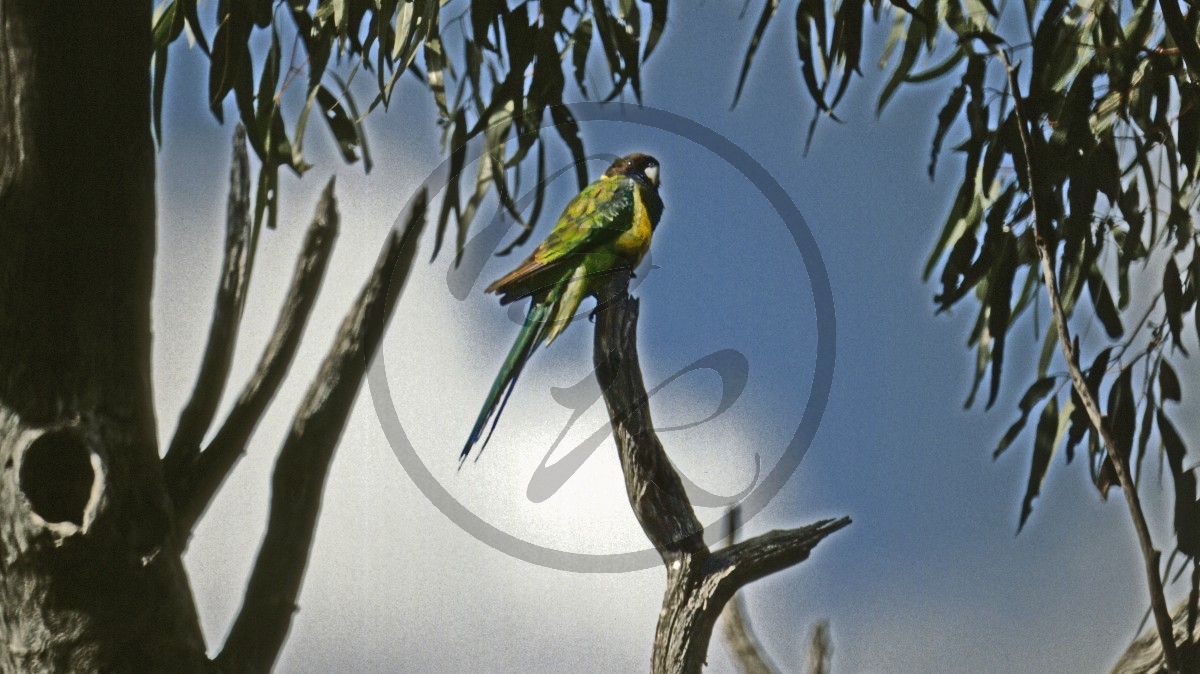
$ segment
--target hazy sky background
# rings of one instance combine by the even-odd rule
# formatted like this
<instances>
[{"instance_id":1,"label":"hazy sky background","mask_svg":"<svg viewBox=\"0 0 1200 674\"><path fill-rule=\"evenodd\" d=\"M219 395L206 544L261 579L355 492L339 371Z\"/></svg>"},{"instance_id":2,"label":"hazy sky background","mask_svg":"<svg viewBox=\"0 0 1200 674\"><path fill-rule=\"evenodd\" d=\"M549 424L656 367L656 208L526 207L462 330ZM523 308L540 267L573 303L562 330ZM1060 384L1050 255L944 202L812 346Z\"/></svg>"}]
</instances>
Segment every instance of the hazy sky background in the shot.
<instances>
[{"instance_id":1,"label":"hazy sky background","mask_svg":"<svg viewBox=\"0 0 1200 674\"><path fill-rule=\"evenodd\" d=\"M920 282L920 269L944 218L961 158L944 154L937 183L925 176L930 136L950 82L903 90L878 121L873 108L881 83L874 46L840 111L847 123L821 122L809 156L800 156L811 108L800 82L789 16L769 30L738 109L729 110L739 65L759 8L738 21L739 3L706 3L694 13L674 2L665 39L643 71L645 103L697 120L735 142L771 172L797 204L820 246L838 307L836 377L820 432L796 474L745 534L849 514L855 524L820 543L812 559L744 590L747 613L768 656L787 671L800 671L811 625L830 621L836 672L1105 672L1132 637L1146 605L1141 562L1123 502L1100 503L1082 463L1067 467L1059 454L1024 532L1014 537L1032 447L1026 434L996 463L989 458L1030 378L1017 355L1034 343L1026 328L1014 342L1005 383L994 411L962 410L974 357L964 346L976 309L934 317L933 286ZM600 672L646 671L665 576L660 567L624 574L580 574L545 569L498 553L458 528L422 496L391 453L365 386L335 459L300 605L279 671ZM665 213L652 247L655 269L635 293L643 299L638 346L649 386L719 348L739 350L751 363L747 389L731 410L710 423L661 436L670 456L691 480L714 494L734 494L748 485L757 453L765 475L791 439L806 400L815 358L814 304L800 256L783 223L752 184L716 156L685 139L623 122L585 124L588 152L651 152L662 161ZM525 496L529 478L572 413L551 400L550 387L576 384L591 372L591 324L577 324L529 365L483 458L455 474L457 454L517 328L482 286L514 266L534 245L489 263L467 301L459 301L446 289L450 254L429 263L431 232L383 344L394 406L422 460L451 492L483 519L524 540L578 552L622 552L647 547L627 502L611 440L554 497L535 505ZM271 465L292 415L350 303L368 276L384 237L416 186L442 162L433 99L407 77L390 109L368 119L374 171L340 163L319 120L312 120L305 147L315 167L302 179L284 176L278 229L262 236L227 406L247 378L269 336L320 188L335 173L343 225L321 296L289 379L254 438L252 447L199 528L186 557L210 649L218 650L234 614L265 523ZM160 166L155 360L161 436L169 438L200 361L220 265L231 127L218 125L206 110L206 59L177 45L171 57ZM651 402L659 426L707 417L719 399L719 380L709 371L680 378ZM572 178L553 184L535 240L542 237L576 188ZM599 404L573 428L556 459L607 421ZM709 672L733 672L723 641L713 636ZM721 508L697 509L706 524L723 515ZM1160 547L1169 541L1163 517L1155 516ZM566 155L552 143L551 166L565 165Z\"/></svg>"}]
</instances>

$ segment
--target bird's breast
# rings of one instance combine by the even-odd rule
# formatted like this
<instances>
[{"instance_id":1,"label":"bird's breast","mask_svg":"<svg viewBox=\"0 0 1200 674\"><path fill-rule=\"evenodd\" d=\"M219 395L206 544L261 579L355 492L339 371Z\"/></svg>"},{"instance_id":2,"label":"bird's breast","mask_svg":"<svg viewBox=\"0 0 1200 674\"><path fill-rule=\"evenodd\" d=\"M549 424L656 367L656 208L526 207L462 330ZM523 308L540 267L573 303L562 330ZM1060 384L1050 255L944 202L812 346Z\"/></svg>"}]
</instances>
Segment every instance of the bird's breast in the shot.
<instances>
[{"instance_id":1,"label":"bird's breast","mask_svg":"<svg viewBox=\"0 0 1200 674\"><path fill-rule=\"evenodd\" d=\"M632 260L632 265L636 266L648 250L650 245L653 229L653 223L642 197L641 190L634 188L634 206L630 226L616 241L616 248L621 255Z\"/></svg>"}]
</instances>

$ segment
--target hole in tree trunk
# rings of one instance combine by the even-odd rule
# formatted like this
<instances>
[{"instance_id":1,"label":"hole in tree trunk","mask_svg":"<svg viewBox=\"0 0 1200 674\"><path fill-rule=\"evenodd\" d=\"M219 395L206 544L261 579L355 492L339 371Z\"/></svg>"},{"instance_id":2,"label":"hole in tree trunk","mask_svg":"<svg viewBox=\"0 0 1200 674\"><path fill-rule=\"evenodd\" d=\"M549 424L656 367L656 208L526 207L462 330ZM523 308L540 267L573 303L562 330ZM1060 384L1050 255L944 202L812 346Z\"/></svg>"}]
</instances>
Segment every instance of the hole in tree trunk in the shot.
<instances>
[{"instance_id":1,"label":"hole in tree trunk","mask_svg":"<svg viewBox=\"0 0 1200 674\"><path fill-rule=\"evenodd\" d=\"M19 476L21 489L29 501L33 511L48 523L70 522L81 526L95 476L87 446L79 433L73 430L65 429L47 432L33 442L22 456Z\"/></svg>"}]
</instances>

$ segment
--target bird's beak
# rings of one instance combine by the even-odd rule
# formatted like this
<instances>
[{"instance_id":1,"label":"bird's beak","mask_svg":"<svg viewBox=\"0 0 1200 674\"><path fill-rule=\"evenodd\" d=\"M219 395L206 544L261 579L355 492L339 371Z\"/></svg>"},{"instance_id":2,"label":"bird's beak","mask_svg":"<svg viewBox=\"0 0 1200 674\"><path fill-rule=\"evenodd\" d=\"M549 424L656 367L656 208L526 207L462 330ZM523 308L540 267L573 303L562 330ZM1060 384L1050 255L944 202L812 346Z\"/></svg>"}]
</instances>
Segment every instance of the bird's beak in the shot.
<instances>
[{"instance_id":1,"label":"bird's beak","mask_svg":"<svg viewBox=\"0 0 1200 674\"><path fill-rule=\"evenodd\" d=\"M650 166L645 169L645 174L650 183L656 187L658 187L660 183L659 178L659 166Z\"/></svg>"}]
</instances>

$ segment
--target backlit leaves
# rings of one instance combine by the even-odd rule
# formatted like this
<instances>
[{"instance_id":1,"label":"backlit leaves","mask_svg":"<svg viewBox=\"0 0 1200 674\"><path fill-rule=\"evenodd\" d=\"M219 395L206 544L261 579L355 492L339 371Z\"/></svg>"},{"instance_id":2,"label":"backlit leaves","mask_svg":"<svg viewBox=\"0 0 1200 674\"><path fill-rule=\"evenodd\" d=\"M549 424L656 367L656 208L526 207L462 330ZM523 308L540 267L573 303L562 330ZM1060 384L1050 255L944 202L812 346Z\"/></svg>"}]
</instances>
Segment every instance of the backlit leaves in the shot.
<instances>
[{"instance_id":1,"label":"backlit leaves","mask_svg":"<svg viewBox=\"0 0 1200 674\"><path fill-rule=\"evenodd\" d=\"M1197 501L1197 484L1195 468L1185 469L1183 465L1186 452L1185 445L1173 425L1160 409L1157 417L1159 429L1175 488L1174 524L1177 537L1177 544L1180 551L1193 558L1200 557L1200 505Z\"/></svg>"},{"instance_id":2,"label":"backlit leaves","mask_svg":"<svg viewBox=\"0 0 1200 674\"><path fill-rule=\"evenodd\" d=\"M1180 382L1172 366L1166 361L1161 361L1159 369L1159 380L1160 396L1163 401L1172 401L1179 402L1182 396Z\"/></svg>"},{"instance_id":3,"label":"backlit leaves","mask_svg":"<svg viewBox=\"0 0 1200 674\"><path fill-rule=\"evenodd\" d=\"M1179 271L1173 256L1168 258L1164 272L1162 283L1162 287L1165 306L1167 323L1176 347L1182 349L1183 317L1183 289Z\"/></svg>"},{"instance_id":4,"label":"backlit leaves","mask_svg":"<svg viewBox=\"0 0 1200 674\"><path fill-rule=\"evenodd\" d=\"M1102 491L1116 479L1107 452L1118 451L1140 462L1155 435L1180 456L1183 443L1157 405L1183 397L1169 357L1186 357L1185 343L1200 336L1200 251L1192 222L1200 195L1200 89L1188 74L1175 43L1165 33L1156 2L1141 0L1127 4L1085 0L1030 0L1010 7L981 0L869 0L873 19L887 27L880 66L888 71L876 105L882 112L902 89L957 79L931 116L932 139L928 172L932 178L945 145L963 158L952 201L923 273L941 284L933 300L939 313L967 303L977 310L967 345L975 349L969 407L989 372L988 406L996 400L1005 364L1016 353L1037 362L1036 377L1019 403L1020 414L993 451L997 456L1013 443L1043 399L1031 470L1019 521L1024 525L1052 454L1064 435L1068 461L1086 436L1091 474ZM820 13L804 0L797 0L799 71L817 113L830 109L827 82L849 82L862 51L862 0L828 0ZM1083 373L1094 399L1107 384L1105 419L1119 446L1103 447L1075 390L1061 407L1051 393L1063 365L1032 238L1035 195L1065 312L1076 335L1075 354L1080 355L1080 333L1093 361ZM1021 106L1031 152L1027 158L999 50L1005 50L1026 95ZM785 8L772 0L765 3L747 50L742 82L766 28ZM1171 467L1178 488L1195 496L1194 476L1180 465ZM1034 327L1034 340L1008 339L1026 325ZM1197 544L1188 550L1200 550L1200 533L1177 531ZM1001 21L1000 11L1016 12L1020 22ZM1176 517L1196 505L1179 503ZM1035 165L1035 185L1026 166Z\"/></svg>"},{"instance_id":5,"label":"backlit leaves","mask_svg":"<svg viewBox=\"0 0 1200 674\"><path fill-rule=\"evenodd\" d=\"M476 0L467 7L442 7L440 0L319 0L315 3L219 0L216 7L216 31L209 46L200 26L196 0L171 0L163 4L154 25L154 124L160 139L163 88L170 44L186 31L209 56L208 99L213 115L223 122L226 101L232 97L250 143L261 162L255 217L273 227L279 190L279 169L286 166L301 175L308 167L301 143L314 115L322 116L344 162L372 165L362 118L380 106L388 107L400 77L407 71L422 79L438 111L452 165L439 224L439 245L452 216L458 229L455 241L463 241L471 219L490 190L494 190L511 217L528 228L511 195L520 191L515 177L526 158L537 162L536 174L545 175L546 152L529 153L546 140L543 127L556 126L550 139L563 142L578 165L575 173L586 183L585 153L578 127L565 105L574 94L564 86L570 77L585 99L589 94L589 55L595 50L604 55L603 66L590 65L612 85L596 93L610 100L628 91L641 99L641 64L659 44L667 23L667 0L512 2L505 0ZM361 110L355 98L355 76L374 79L374 98ZM468 153L486 159L486 170L464 172ZM259 30L271 31L269 47L261 54L255 36ZM292 87L304 89L304 96L286 96ZM502 114L510 118L507 123L495 124Z\"/></svg>"},{"instance_id":6,"label":"backlit leaves","mask_svg":"<svg viewBox=\"0 0 1200 674\"><path fill-rule=\"evenodd\" d=\"M1065 423L1060 422L1060 416L1056 397L1051 399L1043 409L1037 426L1029 477L1021 508L1018 531L1023 527L1032 511L1032 502L1038 496L1054 452L1059 442Z\"/></svg>"},{"instance_id":7,"label":"backlit leaves","mask_svg":"<svg viewBox=\"0 0 1200 674\"><path fill-rule=\"evenodd\" d=\"M736 106L740 98L753 61L766 30L779 7L779 0L765 0L760 17L756 25L749 45L746 52L734 95L733 106Z\"/></svg>"},{"instance_id":8,"label":"backlit leaves","mask_svg":"<svg viewBox=\"0 0 1200 674\"><path fill-rule=\"evenodd\" d=\"M1018 436L1025 426L1034 407L1048 396L1054 390L1056 383L1056 377L1043 377L1032 384L1023 396L1019 404L1020 414L1018 420L1011 425L1004 435L999 444L993 453L993 459L998 458Z\"/></svg>"}]
</instances>

